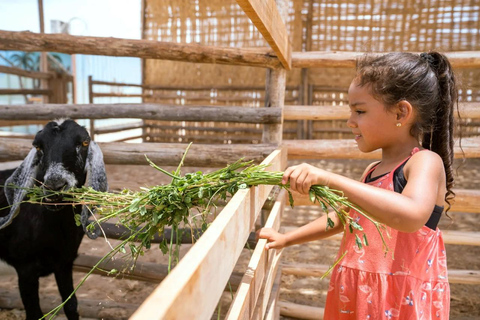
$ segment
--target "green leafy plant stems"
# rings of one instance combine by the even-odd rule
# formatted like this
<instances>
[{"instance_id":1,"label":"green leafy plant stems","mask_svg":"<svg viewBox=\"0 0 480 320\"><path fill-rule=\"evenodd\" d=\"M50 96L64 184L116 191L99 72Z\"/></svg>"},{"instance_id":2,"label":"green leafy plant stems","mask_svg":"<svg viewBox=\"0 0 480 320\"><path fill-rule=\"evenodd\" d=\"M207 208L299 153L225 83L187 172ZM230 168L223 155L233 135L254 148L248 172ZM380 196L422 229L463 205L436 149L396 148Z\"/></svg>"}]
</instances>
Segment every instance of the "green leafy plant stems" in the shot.
<instances>
[{"instance_id":1,"label":"green leafy plant stems","mask_svg":"<svg viewBox=\"0 0 480 320\"><path fill-rule=\"evenodd\" d=\"M54 205L86 205L95 208L99 217L87 227L92 231L97 224L101 229L101 223L114 218L131 231L131 235L108 253L97 263L76 288L74 293L102 262L120 252L131 258L135 262L151 245L151 241L156 233L162 235L165 227L170 225L179 240L180 224L194 228L199 223L203 232L208 226L208 217L217 200L233 196L238 190L260 185L272 185L287 189L289 196L290 204L293 208L293 197L288 184L282 185L283 172L266 171L267 165L253 165L251 161L238 160L224 168L205 174L200 171L181 175L180 168L183 163L183 159L175 172L171 173L159 167L147 158L151 166L172 178L171 183L142 189L138 193L126 189L119 193L100 192L87 187L65 190L67 191L49 192L48 197L40 187L29 188L26 202L48 205L53 205L47 198L53 194L63 196L63 203ZM358 231L363 232L362 226L353 220L346 209L353 209L374 224L381 237L385 251L388 250L382 231L385 227L373 219L360 208L351 203L340 191L331 189L325 186L315 185L310 188L310 201L319 203L324 211L328 213L328 207L332 208L345 228L348 226L350 232ZM158 245L164 254L169 253L169 271L174 263L178 263L179 242L165 240ZM356 242L359 248L369 243L364 232L361 239L355 232ZM328 217L327 229L335 227L333 221ZM49 314L56 314L64 304L52 310ZM192 209L196 209L198 214L191 215ZM81 217L76 217L78 225Z\"/></svg>"},{"instance_id":2,"label":"green leafy plant stems","mask_svg":"<svg viewBox=\"0 0 480 320\"><path fill-rule=\"evenodd\" d=\"M240 160L222 169L206 174L199 171L181 176L178 169L175 173L170 173L159 167L146 158L152 167L172 177L172 183L165 185L159 185L136 192L125 190L119 193L100 192L86 187L64 191L54 192L63 196L64 204L78 204L96 206L99 218L88 227L90 228L116 217L120 223L135 233L141 226L144 231L138 234L135 241L141 241L137 246L133 243L129 244L134 256L142 255L144 248L149 249L151 245L151 240L156 233L162 233L165 226L172 226L174 231L179 230L180 223L189 226L200 216L202 231L208 226L207 218L210 213L211 208L219 198L225 200L234 194L240 189L261 185L274 185L288 190L291 207L295 204L288 185L281 184L283 172L271 172L265 170L267 166L254 164ZM348 226L351 233L354 229L363 232L362 226L353 220L346 209L353 209L375 225L381 237L385 250L388 250L382 231L385 227L373 219L360 208L350 202L340 191L331 189L325 186L315 185L310 188L310 201L319 203L323 210L327 213L329 207L333 209L344 226ZM47 204L53 204L45 201L47 197L41 188L30 188L28 202ZM356 234L357 246L368 245L367 237L364 233L362 237ZM159 245L165 253L174 246L165 242ZM200 213L191 217L191 211L194 207ZM329 217L327 228L333 228L333 222Z\"/></svg>"}]
</instances>

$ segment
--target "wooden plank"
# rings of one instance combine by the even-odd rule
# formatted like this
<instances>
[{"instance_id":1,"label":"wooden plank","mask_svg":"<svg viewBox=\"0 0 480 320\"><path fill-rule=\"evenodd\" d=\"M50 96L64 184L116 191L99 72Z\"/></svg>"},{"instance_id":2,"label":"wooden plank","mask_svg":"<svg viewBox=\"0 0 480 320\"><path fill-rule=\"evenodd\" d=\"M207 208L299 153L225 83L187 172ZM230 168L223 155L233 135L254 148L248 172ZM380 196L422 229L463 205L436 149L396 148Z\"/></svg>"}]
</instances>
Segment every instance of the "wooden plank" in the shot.
<instances>
[{"instance_id":1,"label":"wooden plank","mask_svg":"<svg viewBox=\"0 0 480 320\"><path fill-rule=\"evenodd\" d=\"M270 299L268 303L266 312L265 317L261 317L260 312L256 312L252 320L279 320L280 316L280 308L278 304L280 294L281 280L281 273L282 275L281 267L279 267L276 274L272 289L270 295Z\"/></svg>"},{"instance_id":2,"label":"wooden plank","mask_svg":"<svg viewBox=\"0 0 480 320\"><path fill-rule=\"evenodd\" d=\"M459 189L454 191L456 195L454 201L450 210L452 212L480 213L480 208L478 204L480 203L480 190L475 190ZM310 200L309 196L293 192L295 206L313 205Z\"/></svg>"},{"instance_id":3,"label":"wooden plank","mask_svg":"<svg viewBox=\"0 0 480 320\"><path fill-rule=\"evenodd\" d=\"M148 165L145 156L154 162L163 166L177 166L181 160L187 144L177 143L120 143L113 142L109 143L98 143L102 151L105 164L127 164ZM267 156L278 147L273 144L193 144L185 160L185 166L221 167L234 162L243 157L247 160L252 160L256 163L260 163ZM31 149L32 140L5 138L0 138L0 162L8 161L23 160Z\"/></svg>"},{"instance_id":4,"label":"wooden plank","mask_svg":"<svg viewBox=\"0 0 480 320\"><path fill-rule=\"evenodd\" d=\"M49 96L47 95L52 95L52 90L46 89L0 89L0 95L23 95L27 94L36 95L44 95ZM1 117L6 120L8 119L6 118Z\"/></svg>"},{"instance_id":5,"label":"wooden plank","mask_svg":"<svg viewBox=\"0 0 480 320\"><path fill-rule=\"evenodd\" d=\"M272 109L282 113L283 111L285 96L286 72L284 69L268 69L266 73L266 83L264 107L263 109ZM283 137L283 124L282 122L278 124L264 124L263 129L262 142L267 143L274 143L279 145L282 141Z\"/></svg>"},{"instance_id":6,"label":"wooden plank","mask_svg":"<svg viewBox=\"0 0 480 320\"><path fill-rule=\"evenodd\" d=\"M160 283L168 274L168 266L156 263L137 261L133 270L130 270L131 264L122 259L112 260L106 261L99 266L102 269L95 269L92 274L98 274L102 276L113 277L117 279L122 279L135 280L156 283ZM79 255L74 262L73 270L81 272L89 272L92 268L102 257L98 256L83 255ZM231 289L236 290L240 284L243 274L235 272L230 277L228 281L228 286L224 287L226 291ZM118 270L122 273L111 275L107 273L114 269Z\"/></svg>"},{"instance_id":7,"label":"wooden plank","mask_svg":"<svg viewBox=\"0 0 480 320\"><path fill-rule=\"evenodd\" d=\"M275 0L237 0L237 2L256 27L274 51L286 70L291 70L291 45L289 41L288 34L285 24L277 7Z\"/></svg>"},{"instance_id":8,"label":"wooden plank","mask_svg":"<svg viewBox=\"0 0 480 320\"><path fill-rule=\"evenodd\" d=\"M109 37L97 37L75 36L64 34L42 34L23 31L25 32L1 31L0 33L0 50L15 50L31 52L58 52L70 54L82 54L132 57L201 63L208 63L251 66L267 68L277 68L282 66L280 60L272 54L272 48L242 48L207 46L203 45L144 40L124 39Z\"/></svg>"},{"instance_id":9,"label":"wooden plank","mask_svg":"<svg viewBox=\"0 0 480 320\"><path fill-rule=\"evenodd\" d=\"M454 212L480 213L480 190L473 190L462 189L458 190L454 190L455 194L456 194L452 206L451 211Z\"/></svg>"},{"instance_id":10,"label":"wooden plank","mask_svg":"<svg viewBox=\"0 0 480 320\"><path fill-rule=\"evenodd\" d=\"M49 79L53 77L53 73L49 73L30 71L15 67L12 67L0 65L0 73L10 74L25 77L37 79Z\"/></svg>"},{"instance_id":11,"label":"wooden plank","mask_svg":"<svg viewBox=\"0 0 480 320\"><path fill-rule=\"evenodd\" d=\"M249 263L245 274L236 293L225 318L230 320L239 319L250 319L253 315L259 297L262 289L269 293L271 289L277 268L279 259L281 255L281 251L274 250L270 251L265 251L266 239L260 239L257 244ZM278 230L280 226L280 221L287 194L285 190L282 189L270 213L270 215L264 227L271 228ZM262 311L263 315L270 294L266 294L265 297L266 301L259 301L265 306Z\"/></svg>"},{"instance_id":12,"label":"wooden plank","mask_svg":"<svg viewBox=\"0 0 480 320\"><path fill-rule=\"evenodd\" d=\"M381 154L379 150L368 153L363 153L358 150L356 143L353 138L350 140L343 139L331 140L283 140L282 144L288 148L288 153L289 159L380 159ZM455 158L478 158L480 157L480 137L473 137L471 138L462 138L462 145L463 153L456 143L455 150Z\"/></svg>"},{"instance_id":13,"label":"wooden plank","mask_svg":"<svg viewBox=\"0 0 480 320\"><path fill-rule=\"evenodd\" d=\"M138 118L153 120L178 121L209 121L243 123L262 123L277 124L281 123L281 109L275 108L238 107L230 106L186 106L155 104L43 104L27 105L0 105L0 112L3 120L49 120L59 118L83 119Z\"/></svg>"},{"instance_id":14,"label":"wooden plank","mask_svg":"<svg viewBox=\"0 0 480 320\"><path fill-rule=\"evenodd\" d=\"M289 302L283 301L279 301L280 311L280 315L290 317L301 319L310 320L316 320L323 319L324 312L324 308L315 307L297 304Z\"/></svg>"},{"instance_id":15,"label":"wooden plank","mask_svg":"<svg viewBox=\"0 0 480 320\"><path fill-rule=\"evenodd\" d=\"M354 68L356 59L364 54L363 52L348 52L314 51L310 51L308 52L293 52L291 56L292 62L292 68ZM457 69L466 68L480 68L480 51L467 51L465 52L445 52L445 53L453 67Z\"/></svg>"},{"instance_id":16,"label":"wooden plank","mask_svg":"<svg viewBox=\"0 0 480 320\"><path fill-rule=\"evenodd\" d=\"M449 269L448 272L448 277L449 283L454 283L465 284L476 285L480 284L480 270L453 270Z\"/></svg>"},{"instance_id":17,"label":"wooden plank","mask_svg":"<svg viewBox=\"0 0 480 320\"><path fill-rule=\"evenodd\" d=\"M471 232L452 230L442 230L444 242L445 244L466 245L476 246L480 246L480 232Z\"/></svg>"},{"instance_id":18,"label":"wooden plank","mask_svg":"<svg viewBox=\"0 0 480 320\"><path fill-rule=\"evenodd\" d=\"M347 103L344 105L312 106L304 105L285 105L283 114L284 120L347 120L350 115L350 109ZM480 119L480 102L464 102L459 104L461 118ZM455 112L454 116L457 117L457 113Z\"/></svg>"},{"instance_id":19,"label":"wooden plank","mask_svg":"<svg viewBox=\"0 0 480 320\"><path fill-rule=\"evenodd\" d=\"M272 187L268 186L260 186L238 191L203 235L165 279L143 303L131 318L132 320L157 319L210 319L231 273L259 213ZM280 170L284 168L286 156L284 150L278 149L266 158L264 164L271 163L267 170Z\"/></svg>"}]
</instances>

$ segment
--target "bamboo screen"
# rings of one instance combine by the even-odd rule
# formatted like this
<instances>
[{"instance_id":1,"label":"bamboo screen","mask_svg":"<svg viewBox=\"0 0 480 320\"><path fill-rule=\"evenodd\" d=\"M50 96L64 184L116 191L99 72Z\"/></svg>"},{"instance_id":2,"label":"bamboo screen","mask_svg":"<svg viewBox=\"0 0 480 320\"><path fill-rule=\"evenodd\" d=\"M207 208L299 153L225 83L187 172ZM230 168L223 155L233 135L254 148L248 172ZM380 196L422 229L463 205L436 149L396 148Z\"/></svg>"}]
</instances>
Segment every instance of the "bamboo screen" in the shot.
<instances>
[{"instance_id":1,"label":"bamboo screen","mask_svg":"<svg viewBox=\"0 0 480 320\"><path fill-rule=\"evenodd\" d=\"M356 51L361 52L420 51L437 50L443 52L480 50L480 0L460 0L456 1L438 0L417 1L405 0L359 0L350 2L336 1L295 0L290 2L287 26L293 51ZM269 46L234 0L146 0L145 17L145 38L153 40L246 48ZM176 86L180 90L154 91L155 97L145 102L172 103L206 105L238 105L263 107L265 70L261 68L187 63L153 60L147 60L144 72L144 82L148 85ZM303 82L300 70L292 70L287 76L286 104L336 105L345 103L347 90L354 73L352 69L308 69ZM147 130L151 141L202 141L223 143L234 142L259 142L261 137L261 126L220 123L149 123L153 126ZM303 138L342 138L347 130L343 122L322 122L318 121L305 123L295 121L284 124L284 139ZM480 101L480 70L458 70L457 75L461 82L460 101ZM304 98L301 92L309 92ZM207 87L203 91L199 87Z\"/></svg>"}]
</instances>

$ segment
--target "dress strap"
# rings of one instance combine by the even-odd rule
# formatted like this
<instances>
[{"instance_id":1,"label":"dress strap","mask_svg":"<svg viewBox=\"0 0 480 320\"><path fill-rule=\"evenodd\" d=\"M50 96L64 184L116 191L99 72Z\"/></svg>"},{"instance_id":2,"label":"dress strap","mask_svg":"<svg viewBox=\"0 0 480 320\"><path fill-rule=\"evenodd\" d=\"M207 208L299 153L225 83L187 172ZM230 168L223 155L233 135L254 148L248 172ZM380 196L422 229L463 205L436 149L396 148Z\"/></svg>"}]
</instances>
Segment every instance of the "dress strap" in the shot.
<instances>
[{"instance_id":1,"label":"dress strap","mask_svg":"<svg viewBox=\"0 0 480 320\"><path fill-rule=\"evenodd\" d=\"M386 175L391 172L393 173L394 172L401 166L405 164L412 156L418 152L425 150L426 149L419 149L418 147L414 147L411 152L409 156L399 163L394 169L389 172L382 175ZM364 183L366 181L368 177L370 177L373 171L381 162L382 161L378 161L378 162L373 164L366 174L362 180L363 180Z\"/></svg>"}]
</instances>

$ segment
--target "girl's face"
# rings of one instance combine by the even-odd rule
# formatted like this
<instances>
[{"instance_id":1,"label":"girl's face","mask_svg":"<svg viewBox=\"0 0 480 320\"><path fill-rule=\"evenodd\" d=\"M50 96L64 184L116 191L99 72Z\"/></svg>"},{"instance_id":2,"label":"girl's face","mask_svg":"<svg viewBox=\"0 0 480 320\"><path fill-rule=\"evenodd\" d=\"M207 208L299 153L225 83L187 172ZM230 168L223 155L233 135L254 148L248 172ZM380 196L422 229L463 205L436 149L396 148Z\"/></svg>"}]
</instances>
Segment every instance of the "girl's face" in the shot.
<instances>
[{"instance_id":1,"label":"girl's face","mask_svg":"<svg viewBox=\"0 0 480 320\"><path fill-rule=\"evenodd\" d=\"M371 95L370 86L359 87L357 80L353 80L349 88L348 95L351 114L349 119L346 124L351 128L360 151L365 152L370 152L382 148L386 148L395 143L398 131L395 131L397 122L397 114L386 109L383 103L377 100Z\"/></svg>"}]
</instances>

